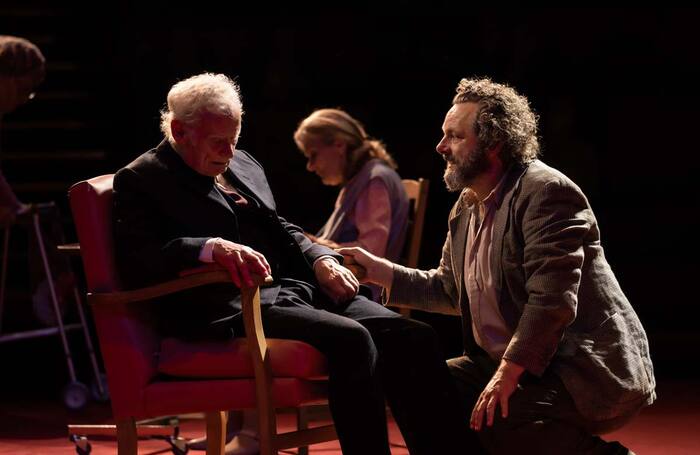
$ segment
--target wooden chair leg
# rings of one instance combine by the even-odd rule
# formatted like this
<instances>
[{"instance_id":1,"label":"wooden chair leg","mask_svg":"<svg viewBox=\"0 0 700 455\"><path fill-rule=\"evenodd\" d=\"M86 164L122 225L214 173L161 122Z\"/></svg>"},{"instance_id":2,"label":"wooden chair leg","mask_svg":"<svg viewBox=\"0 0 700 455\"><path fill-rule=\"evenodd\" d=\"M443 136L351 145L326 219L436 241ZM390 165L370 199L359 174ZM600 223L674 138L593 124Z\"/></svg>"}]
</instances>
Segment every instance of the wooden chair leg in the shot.
<instances>
[{"instance_id":1,"label":"wooden chair leg","mask_svg":"<svg viewBox=\"0 0 700 455\"><path fill-rule=\"evenodd\" d=\"M260 455L277 455L276 440L277 433L276 428L276 418L275 409L270 406L258 406L258 412Z\"/></svg>"},{"instance_id":2,"label":"wooden chair leg","mask_svg":"<svg viewBox=\"0 0 700 455\"><path fill-rule=\"evenodd\" d=\"M260 455L276 455L279 447L278 440L275 409L272 397L272 376L267 343L264 337L260 307L260 296L258 287L248 288L243 287L241 291L241 297L245 329L255 374L256 396L258 414Z\"/></svg>"},{"instance_id":3,"label":"wooden chair leg","mask_svg":"<svg viewBox=\"0 0 700 455\"><path fill-rule=\"evenodd\" d=\"M137 455L137 436L136 423L134 418L126 418L128 419L117 420L116 425L118 455Z\"/></svg>"},{"instance_id":4,"label":"wooden chair leg","mask_svg":"<svg viewBox=\"0 0 700 455\"><path fill-rule=\"evenodd\" d=\"M206 455L224 455L225 451L226 437L226 433L227 411L222 411L218 412L206 413L206 430L207 444Z\"/></svg>"},{"instance_id":5,"label":"wooden chair leg","mask_svg":"<svg viewBox=\"0 0 700 455\"><path fill-rule=\"evenodd\" d=\"M299 407L296 412L297 416L297 430L304 430L308 428L309 418L309 409L306 407ZM298 455L308 455L309 451L308 446L303 446L298 448Z\"/></svg>"}]
</instances>

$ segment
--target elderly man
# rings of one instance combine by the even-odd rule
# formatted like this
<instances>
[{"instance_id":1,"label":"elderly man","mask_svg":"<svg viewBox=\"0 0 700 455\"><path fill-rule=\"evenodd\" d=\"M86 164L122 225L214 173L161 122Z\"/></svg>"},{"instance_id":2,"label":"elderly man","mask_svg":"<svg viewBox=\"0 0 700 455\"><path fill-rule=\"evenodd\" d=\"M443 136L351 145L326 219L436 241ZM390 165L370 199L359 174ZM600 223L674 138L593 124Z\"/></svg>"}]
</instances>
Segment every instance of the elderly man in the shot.
<instances>
[{"instance_id":1,"label":"elderly man","mask_svg":"<svg viewBox=\"0 0 700 455\"><path fill-rule=\"evenodd\" d=\"M564 175L538 160L537 124L526 99L509 87L487 80L462 80L443 124L444 135L436 149L447 162L444 179L449 190L462 192L449 217L449 229L439 268L428 271L409 269L354 248L339 251L365 269L365 280L386 287L391 305L462 316L465 356L449 360L449 366L461 390L465 407L472 410L470 422L486 449L494 453L520 453L525 446L528 453L547 454L602 453L629 453L617 442L606 442L593 435L608 432L625 424L655 398L655 384L645 331L604 258L597 222L585 196L577 186Z\"/></svg>"},{"instance_id":2,"label":"elderly man","mask_svg":"<svg viewBox=\"0 0 700 455\"><path fill-rule=\"evenodd\" d=\"M216 262L228 269L235 285L218 285L192 291L167 306L167 312L160 315L163 326L179 337L221 339L242 335L239 286L250 281L251 273L273 276L274 284L261 290L262 316L267 336L300 340L315 346L327 356L329 365L329 403L344 454L389 454L384 405L386 397L412 454L447 453L461 441L453 435L460 425L449 372L440 355L433 329L419 322L406 319L357 294L359 283L340 263L342 256L305 238L302 230L279 217L262 166L248 153L235 149L241 127L242 108L237 85L224 75L206 73L181 81L171 88L161 124L165 140L116 173L114 181L116 251L119 269L128 286L138 286L173 277L181 270L206 262Z\"/></svg>"}]
</instances>

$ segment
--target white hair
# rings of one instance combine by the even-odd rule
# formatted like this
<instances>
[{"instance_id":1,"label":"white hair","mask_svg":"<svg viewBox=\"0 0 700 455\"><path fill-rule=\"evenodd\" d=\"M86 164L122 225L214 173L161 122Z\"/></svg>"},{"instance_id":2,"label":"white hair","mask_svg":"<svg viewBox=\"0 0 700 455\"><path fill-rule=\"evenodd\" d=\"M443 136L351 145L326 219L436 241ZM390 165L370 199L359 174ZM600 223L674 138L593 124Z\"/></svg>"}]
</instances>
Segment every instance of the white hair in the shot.
<instances>
[{"instance_id":1,"label":"white hair","mask_svg":"<svg viewBox=\"0 0 700 455\"><path fill-rule=\"evenodd\" d=\"M167 97L167 109L161 110L161 117L160 128L170 143L174 144L171 128L171 120L176 119L188 125L195 124L203 112L231 116L240 122L243 112L239 88L237 84L224 74L203 73L178 82L172 86Z\"/></svg>"}]
</instances>

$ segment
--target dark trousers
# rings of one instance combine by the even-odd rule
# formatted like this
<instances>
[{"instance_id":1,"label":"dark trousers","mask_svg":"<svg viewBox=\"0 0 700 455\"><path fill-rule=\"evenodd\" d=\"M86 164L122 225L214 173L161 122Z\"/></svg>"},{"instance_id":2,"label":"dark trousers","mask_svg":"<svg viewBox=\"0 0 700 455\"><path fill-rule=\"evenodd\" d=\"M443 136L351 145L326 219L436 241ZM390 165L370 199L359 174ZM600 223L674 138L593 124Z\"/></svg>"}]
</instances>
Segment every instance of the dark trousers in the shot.
<instances>
[{"instance_id":1,"label":"dark trousers","mask_svg":"<svg viewBox=\"0 0 700 455\"><path fill-rule=\"evenodd\" d=\"M390 454L386 424L385 399L389 404L411 454L436 454L465 453L464 433L468 431L467 421L461 417L457 399L457 391L441 354L433 329L424 323L404 318L392 311L366 298L358 296L349 303L319 309L303 302L307 299L283 289L278 302L263 308L263 323L266 336L304 341L312 345L327 356L329 369L329 403L343 453L347 455Z\"/></svg>"},{"instance_id":2,"label":"dark trousers","mask_svg":"<svg viewBox=\"0 0 700 455\"><path fill-rule=\"evenodd\" d=\"M634 416L632 415L605 421L595 422L588 421L578 412L570 395L559 378L553 373L548 371L540 379L525 372L518 387L509 400L509 413L506 419L501 418L500 408L496 411L493 427L484 425L478 434L483 447L493 454L531 453L538 454L629 454L629 450L617 442L607 442L594 435L609 432L622 426ZM497 368L497 364L486 355L478 355L471 358L465 356L448 360L448 366L457 384L463 405L471 412L479 396Z\"/></svg>"}]
</instances>

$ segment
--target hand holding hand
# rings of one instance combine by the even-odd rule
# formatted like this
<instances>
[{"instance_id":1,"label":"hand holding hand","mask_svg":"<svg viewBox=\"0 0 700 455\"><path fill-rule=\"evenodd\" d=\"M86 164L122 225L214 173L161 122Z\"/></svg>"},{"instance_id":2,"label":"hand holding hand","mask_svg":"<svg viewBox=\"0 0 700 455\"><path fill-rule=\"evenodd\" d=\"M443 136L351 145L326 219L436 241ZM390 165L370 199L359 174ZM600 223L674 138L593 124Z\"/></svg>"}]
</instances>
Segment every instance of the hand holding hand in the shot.
<instances>
[{"instance_id":1,"label":"hand holding hand","mask_svg":"<svg viewBox=\"0 0 700 455\"><path fill-rule=\"evenodd\" d=\"M317 261L314 265L314 272L323 292L335 302L338 303L352 299L357 293L359 289L359 283L356 277L346 268L341 265L334 259L328 257Z\"/></svg>"},{"instance_id":2,"label":"hand holding hand","mask_svg":"<svg viewBox=\"0 0 700 455\"><path fill-rule=\"evenodd\" d=\"M387 260L374 255L359 247L352 247L348 248L341 248L336 250L345 257L345 262L351 270L357 271L357 277L363 283L372 283L377 284L386 288L390 288L393 278L393 263Z\"/></svg>"},{"instance_id":3,"label":"hand holding hand","mask_svg":"<svg viewBox=\"0 0 700 455\"><path fill-rule=\"evenodd\" d=\"M271 275L271 269L264 255L256 251L249 247L226 240L219 239L215 241L212 253L213 259L228 270L235 285L240 288L244 285L247 286L253 286L253 281L250 274L257 274L265 277Z\"/></svg>"},{"instance_id":4,"label":"hand holding hand","mask_svg":"<svg viewBox=\"0 0 700 455\"><path fill-rule=\"evenodd\" d=\"M350 270L353 274L360 282L364 282L366 278L367 270L363 266L356 262L354 257L350 255L344 255L344 261L343 266Z\"/></svg>"}]
</instances>

